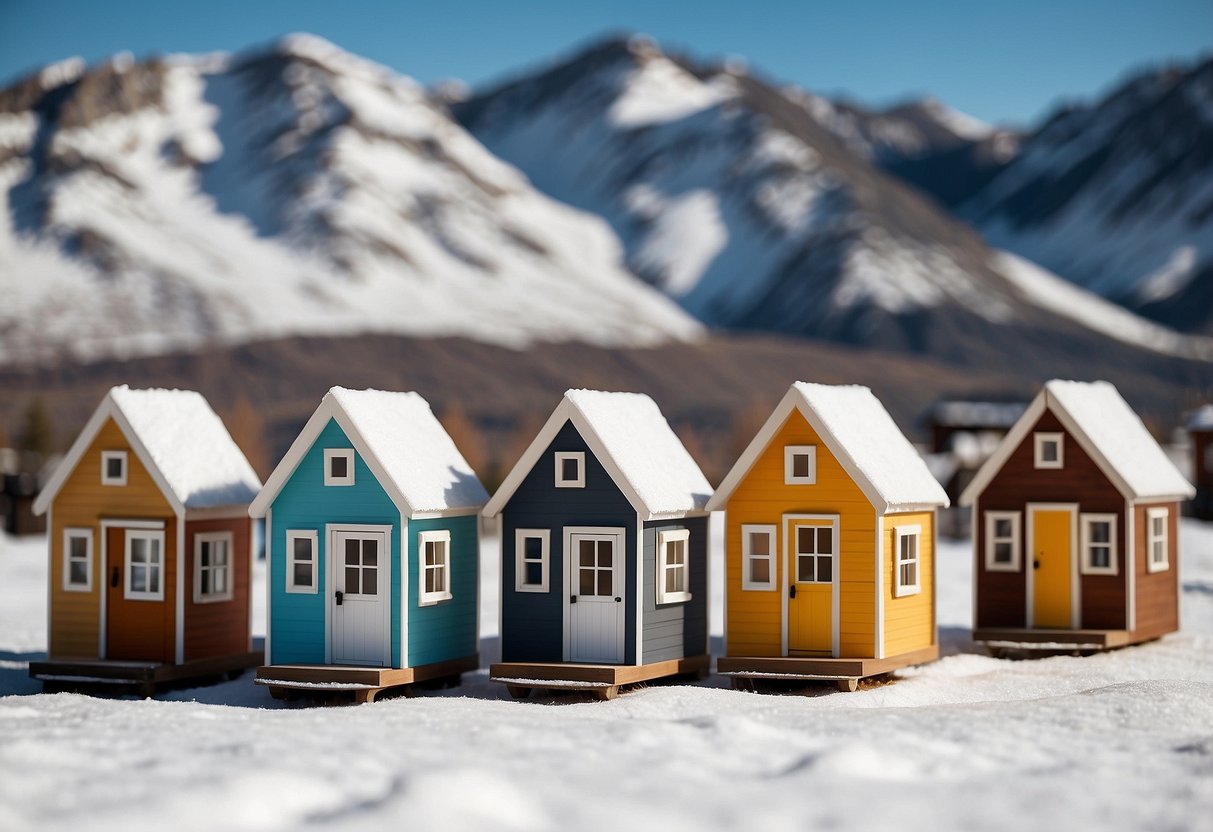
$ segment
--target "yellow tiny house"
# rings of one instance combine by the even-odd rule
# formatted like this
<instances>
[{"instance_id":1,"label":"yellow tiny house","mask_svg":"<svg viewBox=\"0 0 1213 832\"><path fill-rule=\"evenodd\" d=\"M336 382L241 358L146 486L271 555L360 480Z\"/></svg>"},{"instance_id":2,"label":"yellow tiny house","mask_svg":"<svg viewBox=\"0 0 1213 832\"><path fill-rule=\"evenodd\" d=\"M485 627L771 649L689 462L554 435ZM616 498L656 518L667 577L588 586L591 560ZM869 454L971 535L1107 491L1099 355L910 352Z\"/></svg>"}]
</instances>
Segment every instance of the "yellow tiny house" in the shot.
<instances>
[{"instance_id":1,"label":"yellow tiny house","mask_svg":"<svg viewBox=\"0 0 1213 832\"><path fill-rule=\"evenodd\" d=\"M708 507L726 512L725 561L725 656L718 661L718 670L746 687L753 678L831 679L852 690L860 678L933 659L939 654L935 631L934 561L936 509L948 503L946 495L875 396L865 387L819 385L795 383L718 488Z\"/></svg>"}]
</instances>

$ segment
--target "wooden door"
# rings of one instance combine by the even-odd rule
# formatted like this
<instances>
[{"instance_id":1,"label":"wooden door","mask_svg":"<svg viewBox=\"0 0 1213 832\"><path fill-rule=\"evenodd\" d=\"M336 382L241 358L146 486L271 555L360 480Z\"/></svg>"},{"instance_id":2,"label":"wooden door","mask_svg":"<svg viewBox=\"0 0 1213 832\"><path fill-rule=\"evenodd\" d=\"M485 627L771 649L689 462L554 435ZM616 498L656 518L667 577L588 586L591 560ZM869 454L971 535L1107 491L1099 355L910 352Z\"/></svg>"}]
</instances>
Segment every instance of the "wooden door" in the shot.
<instances>
[{"instance_id":1,"label":"wooden door","mask_svg":"<svg viewBox=\"0 0 1213 832\"><path fill-rule=\"evenodd\" d=\"M332 597L331 659L333 664L390 666L390 602L387 536L383 531L332 531L329 550Z\"/></svg>"},{"instance_id":2,"label":"wooden door","mask_svg":"<svg viewBox=\"0 0 1213 832\"><path fill-rule=\"evenodd\" d=\"M168 623L172 611L171 594L168 590L168 564L164 529L108 527L106 533L106 568L105 659L174 662L175 650Z\"/></svg>"},{"instance_id":3,"label":"wooden door","mask_svg":"<svg viewBox=\"0 0 1213 832\"><path fill-rule=\"evenodd\" d=\"M618 664L624 662L625 612L624 559L625 555L624 534L620 532L574 533L570 535L570 568L566 570L570 583L568 595L569 661Z\"/></svg>"},{"instance_id":4,"label":"wooden door","mask_svg":"<svg viewBox=\"0 0 1213 832\"><path fill-rule=\"evenodd\" d=\"M1033 626L1039 628L1072 628L1072 561L1073 515L1069 509L1036 509L1032 511Z\"/></svg>"},{"instance_id":5,"label":"wooden door","mask_svg":"<svg viewBox=\"0 0 1213 832\"><path fill-rule=\"evenodd\" d=\"M794 520L789 522L788 605L788 627L787 640L789 655L832 655L834 622L833 589L837 568L837 545L835 524L832 519L815 520Z\"/></svg>"}]
</instances>

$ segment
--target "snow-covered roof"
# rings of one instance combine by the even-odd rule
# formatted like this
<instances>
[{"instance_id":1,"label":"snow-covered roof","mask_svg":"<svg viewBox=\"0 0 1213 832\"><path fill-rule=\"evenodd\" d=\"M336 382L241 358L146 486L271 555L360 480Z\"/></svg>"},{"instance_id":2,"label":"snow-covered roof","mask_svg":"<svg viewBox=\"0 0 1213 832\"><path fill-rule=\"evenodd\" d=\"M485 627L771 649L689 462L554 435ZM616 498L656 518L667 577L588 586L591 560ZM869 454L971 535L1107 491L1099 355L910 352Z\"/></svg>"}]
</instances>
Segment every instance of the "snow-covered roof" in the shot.
<instances>
[{"instance_id":1,"label":"snow-covered roof","mask_svg":"<svg viewBox=\"0 0 1213 832\"><path fill-rule=\"evenodd\" d=\"M46 510L108 418L113 418L148 471L177 511L247 505L261 487L260 480L218 416L200 393L185 390L135 389L122 385L111 389L78 438L35 504L35 510L41 512Z\"/></svg>"},{"instance_id":2,"label":"snow-covered roof","mask_svg":"<svg viewBox=\"0 0 1213 832\"><path fill-rule=\"evenodd\" d=\"M975 501L1046 410L1053 412L1066 429L1124 495L1131 499L1186 499L1194 496L1194 489L1166 455L1137 415L1111 383L1104 381L1087 382L1052 380L1047 383L996 452L980 470L961 498L962 504L969 505Z\"/></svg>"},{"instance_id":3,"label":"snow-covered roof","mask_svg":"<svg viewBox=\"0 0 1213 832\"><path fill-rule=\"evenodd\" d=\"M1189 418L1187 425L1189 430L1213 430L1213 404L1206 404L1193 412Z\"/></svg>"},{"instance_id":4,"label":"snow-covered roof","mask_svg":"<svg viewBox=\"0 0 1213 832\"><path fill-rule=\"evenodd\" d=\"M252 504L249 512L255 517L263 516L329 420L336 420L394 502L407 515L479 510L488 498L487 492L434 414L425 399L415 392L392 392L376 390L351 390L335 386L330 390Z\"/></svg>"},{"instance_id":5,"label":"snow-covered roof","mask_svg":"<svg viewBox=\"0 0 1213 832\"><path fill-rule=\"evenodd\" d=\"M772 440L793 409L799 410L829 450L880 512L909 510L949 505L948 497L921 457L868 387L847 385L835 386L796 381L718 488L708 507L712 510L722 509L730 496Z\"/></svg>"},{"instance_id":6,"label":"snow-covered roof","mask_svg":"<svg viewBox=\"0 0 1213 832\"><path fill-rule=\"evenodd\" d=\"M600 462L639 513L646 519L681 515L704 510L712 489L696 463L676 436L654 401L645 394L568 389L562 401L483 511L488 517L498 514L566 422L572 422Z\"/></svg>"}]
</instances>

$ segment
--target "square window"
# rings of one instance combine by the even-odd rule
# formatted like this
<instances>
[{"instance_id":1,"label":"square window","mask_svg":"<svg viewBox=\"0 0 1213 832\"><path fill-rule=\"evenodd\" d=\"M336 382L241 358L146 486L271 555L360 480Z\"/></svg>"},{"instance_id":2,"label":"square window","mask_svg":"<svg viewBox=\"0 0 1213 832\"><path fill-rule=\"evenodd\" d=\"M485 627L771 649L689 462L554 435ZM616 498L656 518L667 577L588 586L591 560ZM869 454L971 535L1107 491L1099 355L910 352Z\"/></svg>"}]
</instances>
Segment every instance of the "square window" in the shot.
<instances>
[{"instance_id":1,"label":"square window","mask_svg":"<svg viewBox=\"0 0 1213 832\"><path fill-rule=\"evenodd\" d=\"M354 462L354 449L324 449L324 485L329 486L351 486L355 485Z\"/></svg>"},{"instance_id":2,"label":"square window","mask_svg":"<svg viewBox=\"0 0 1213 832\"><path fill-rule=\"evenodd\" d=\"M128 455L126 451L103 451L101 462L101 484L107 486L127 486L127 479Z\"/></svg>"},{"instance_id":3,"label":"square window","mask_svg":"<svg viewBox=\"0 0 1213 832\"><path fill-rule=\"evenodd\" d=\"M921 543L921 526L900 526L895 528L896 556L895 586L894 597L900 597L916 594L921 591L920 577Z\"/></svg>"},{"instance_id":4,"label":"square window","mask_svg":"<svg viewBox=\"0 0 1213 832\"><path fill-rule=\"evenodd\" d=\"M677 603L692 600L689 582L690 565L688 561L690 529L676 529L657 532L658 561L657 566L657 604Z\"/></svg>"},{"instance_id":5,"label":"square window","mask_svg":"<svg viewBox=\"0 0 1213 832\"><path fill-rule=\"evenodd\" d=\"M555 486L559 488L585 488L585 452L555 452Z\"/></svg>"},{"instance_id":6,"label":"square window","mask_svg":"<svg viewBox=\"0 0 1213 832\"><path fill-rule=\"evenodd\" d=\"M314 530L287 530L286 535L286 592L291 593L315 594L318 590L317 569L317 550L318 532Z\"/></svg>"},{"instance_id":7,"label":"square window","mask_svg":"<svg viewBox=\"0 0 1213 832\"><path fill-rule=\"evenodd\" d=\"M741 529L742 585L742 590L772 591L776 589L776 572L774 560L776 549L776 525L743 525Z\"/></svg>"},{"instance_id":8,"label":"square window","mask_svg":"<svg viewBox=\"0 0 1213 832\"><path fill-rule=\"evenodd\" d=\"M785 446L785 484L816 484L816 446Z\"/></svg>"},{"instance_id":9,"label":"square window","mask_svg":"<svg viewBox=\"0 0 1213 832\"><path fill-rule=\"evenodd\" d=\"M420 556L419 570L423 577L420 585L419 606L430 606L452 598L450 579L450 553L451 535L449 530L423 531L418 535L418 548Z\"/></svg>"},{"instance_id":10,"label":"square window","mask_svg":"<svg viewBox=\"0 0 1213 832\"><path fill-rule=\"evenodd\" d=\"M992 572L1010 572L1019 571L1021 555L1020 542L1020 512L985 511L985 570Z\"/></svg>"},{"instance_id":11,"label":"square window","mask_svg":"<svg viewBox=\"0 0 1213 832\"><path fill-rule=\"evenodd\" d=\"M1034 466L1039 469L1061 469L1064 465L1064 434L1057 432L1039 432L1034 434Z\"/></svg>"},{"instance_id":12,"label":"square window","mask_svg":"<svg viewBox=\"0 0 1213 832\"><path fill-rule=\"evenodd\" d=\"M232 554L233 536L231 532L209 532L195 535L194 603L207 603L231 600L232 596L233 575L232 570Z\"/></svg>"},{"instance_id":13,"label":"square window","mask_svg":"<svg viewBox=\"0 0 1213 832\"><path fill-rule=\"evenodd\" d=\"M520 592L549 592L550 529L517 529L515 535L516 574L515 589Z\"/></svg>"},{"instance_id":14,"label":"square window","mask_svg":"<svg viewBox=\"0 0 1213 832\"><path fill-rule=\"evenodd\" d=\"M92 590L92 550L93 534L91 529L81 528L69 528L64 530L63 551L63 590L73 592L86 592Z\"/></svg>"}]
</instances>

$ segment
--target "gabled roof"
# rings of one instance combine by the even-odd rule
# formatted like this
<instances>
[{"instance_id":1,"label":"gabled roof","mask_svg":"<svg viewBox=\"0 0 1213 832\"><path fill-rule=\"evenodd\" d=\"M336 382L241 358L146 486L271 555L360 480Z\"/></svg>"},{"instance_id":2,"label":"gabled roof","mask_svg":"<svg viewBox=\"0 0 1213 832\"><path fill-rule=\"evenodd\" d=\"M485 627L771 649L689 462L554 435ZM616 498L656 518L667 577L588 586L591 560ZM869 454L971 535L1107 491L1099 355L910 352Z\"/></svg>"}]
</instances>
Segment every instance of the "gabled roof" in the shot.
<instances>
[{"instance_id":1,"label":"gabled roof","mask_svg":"<svg viewBox=\"0 0 1213 832\"><path fill-rule=\"evenodd\" d=\"M1054 380L1047 382L1023 416L980 470L961 496L961 505L973 504L1016 449L1024 440L1046 410L1053 412L1065 428L1125 497L1132 500L1151 499L1179 500L1194 497L1194 489L1172 463L1135 413L1113 385L1105 381L1085 382Z\"/></svg>"},{"instance_id":2,"label":"gabled roof","mask_svg":"<svg viewBox=\"0 0 1213 832\"><path fill-rule=\"evenodd\" d=\"M415 392L391 392L375 390L356 390L334 387L328 392L251 505L250 515L262 517L331 419L337 422L397 507L407 516L478 511L488 498L487 492L423 398Z\"/></svg>"},{"instance_id":3,"label":"gabled roof","mask_svg":"<svg viewBox=\"0 0 1213 832\"><path fill-rule=\"evenodd\" d=\"M948 506L948 497L921 457L901 431L881 403L867 387L847 385L837 386L795 382L719 486L708 506L709 510L723 509L728 499L772 441L790 414L799 411L879 513Z\"/></svg>"},{"instance_id":4,"label":"gabled roof","mask_svg":"<svg viewBox=\"0 0 1213 832\"><path fill-rule=\"evenodd\" d=\"M542 429L513 468L484 510L485 516L494 516L500 512L565 424L570 421L637 512L646 520L703 512L713 489L675 434L654 401L645 394L570 389Z\"/></svg>"},{"instance_id":5,"label":"gabled roof","mask_svg":"<svg viewBox=\"0 0 1213 832\"><path fill-rule=\"evenodd\" d=\"M35 503L34 510L41 514L47 509L107 420L112 417L140 460L177 513L199 509L248 505L261 486L260 480L220 419L201 394L193 391L157 389L131 389L124 385L111 389L88 422Z\"/></svg>"}]
</instances>

